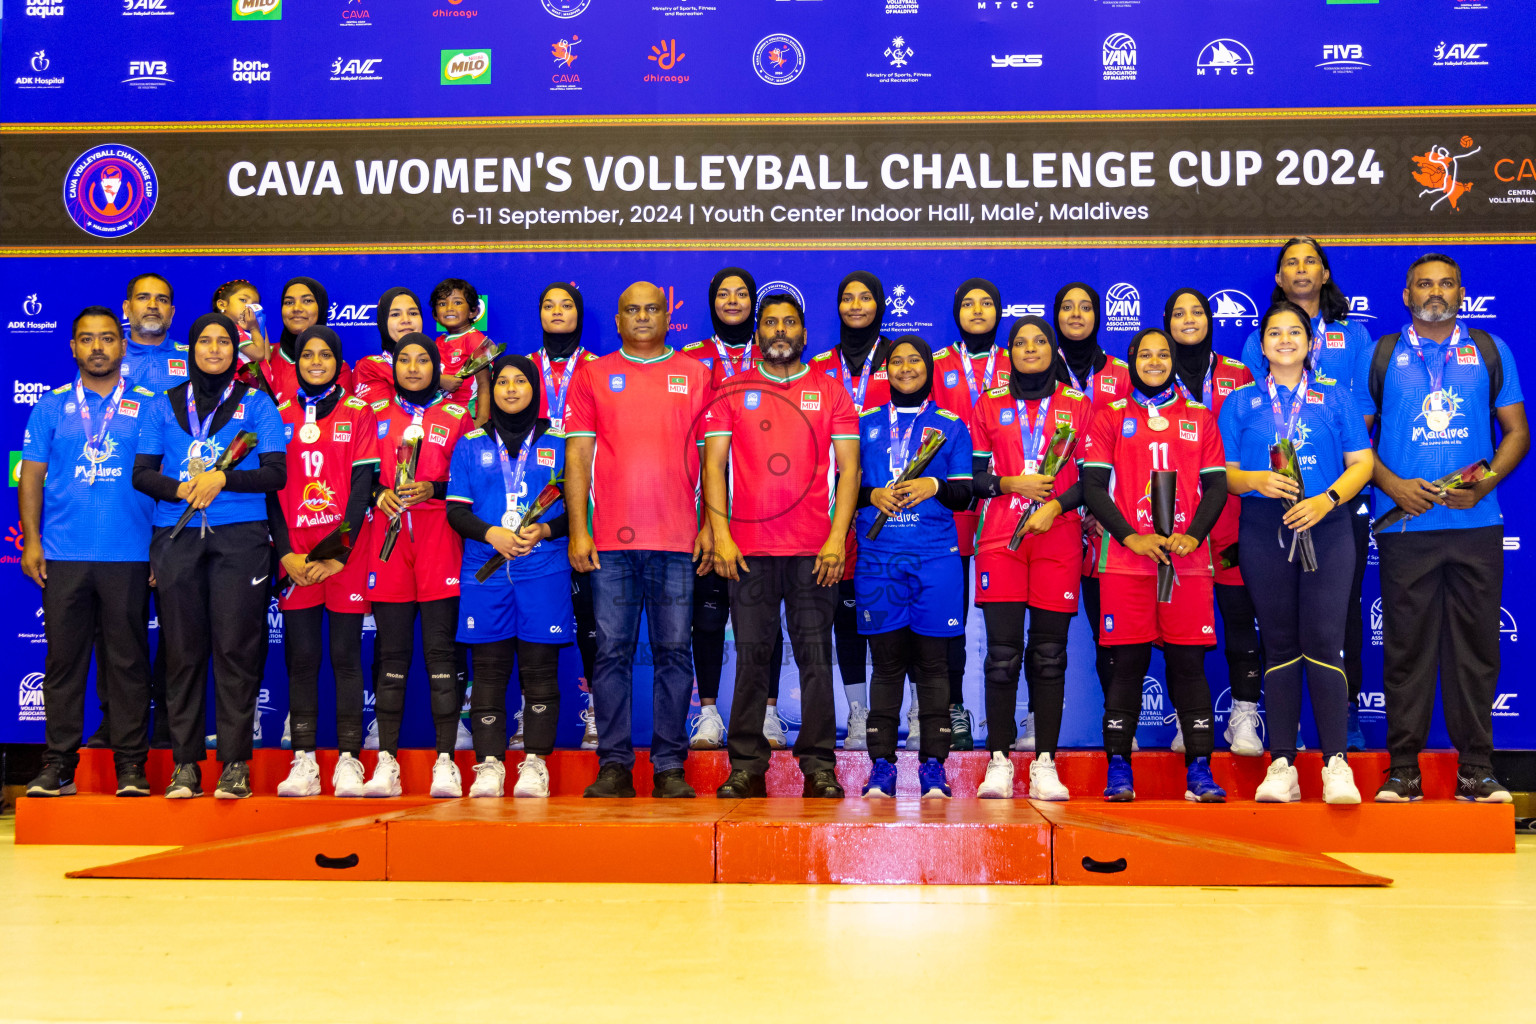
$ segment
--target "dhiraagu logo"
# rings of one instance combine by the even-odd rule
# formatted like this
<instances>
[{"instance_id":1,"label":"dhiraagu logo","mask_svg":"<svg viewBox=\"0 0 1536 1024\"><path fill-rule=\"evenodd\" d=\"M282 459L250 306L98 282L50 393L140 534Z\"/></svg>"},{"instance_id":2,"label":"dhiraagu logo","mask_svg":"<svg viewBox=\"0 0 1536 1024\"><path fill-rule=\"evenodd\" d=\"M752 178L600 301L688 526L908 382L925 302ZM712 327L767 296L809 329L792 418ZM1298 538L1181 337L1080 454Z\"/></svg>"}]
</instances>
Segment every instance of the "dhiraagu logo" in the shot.
<instances>
[{"instance_id":1,"label":"dhiraagu logo","mask_svg":"<svg viewBox=\"0 0 1536 1024\"><path fill-rule=\"evenodd\" d=\"M490 84L492 80L491 67L492 51L487 49L474 51L456 50L441 50L441 71L440 84Z\"/></svg>"},{"instance_id":2,"label":"dhiraagu logo","mask_svg":"<svg viewBox=\"0 0 1536 1024\"><path fill-rule=\"evenodd\" d=\"M232 20L241 21L268 20L282 20L282 0L232 0Z\"/></svg>"}]
</instances>

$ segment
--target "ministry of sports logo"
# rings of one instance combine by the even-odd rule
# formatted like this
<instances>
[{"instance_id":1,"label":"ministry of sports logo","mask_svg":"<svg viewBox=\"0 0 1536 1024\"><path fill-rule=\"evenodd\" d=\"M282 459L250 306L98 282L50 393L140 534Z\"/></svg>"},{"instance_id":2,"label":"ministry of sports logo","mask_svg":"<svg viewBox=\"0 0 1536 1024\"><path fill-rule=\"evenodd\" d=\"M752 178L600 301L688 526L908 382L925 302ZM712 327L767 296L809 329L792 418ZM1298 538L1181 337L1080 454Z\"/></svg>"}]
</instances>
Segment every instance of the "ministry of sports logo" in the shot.
<instances>
[{"instance_id":1,"label":"ministry of sports logo","mask_svg":"<svg viewBox=\"0 0 1536 1024\"><path fill-rule=\"evenodd\" d=\"M805 48L795 37L780 32L765 37L756 44L753 55L753 67L759 78L770 85L785 85L797 79L805 68L807 60Z\"/></svg>"},{"instance_id":2,"label":"ministry of sports logo","mask_svg":"<svg viewBox=\"0 0 1536 1024\"><path fill-rule=\"evenodd\" d=\"M1252 75L1254 71L1254 61L1250 51L1244 44L1234 39L1222 38L1208 43L1201 51L1197 59L1197 75L1202 76L1236 75L1241 74Z\"/></svg>"},{"instance_id":3,"label":"ministry of sports logo","mask_svg":"<svg viewBox=\"0 0 1536 1024\"><path fill-rule=\"evenodd\" d=\"M123 145L111 144L89 149L74 161L65 175L63 194L66 210L72 220L83 230L98 237L113 238L124 236L138 229L152 213L158 196L158 186L154 170L146 158L136 150Z\"/></svg>"},{"instance_id":4,"label":"ministry of sports logo","mask_svg":"<svg viewBox=\"0 0 1536 1024\"><path fill-rule=\"evenodd\" d=\"M899 68L906 66L909 58L915 53L902 36L893 37L891 44L884 51L883 55L888 58L891 66Z\"/></svg>"},{"instance_id":5,"label":"ministry of sports logo","mask_svg":"<svg viewBox=\"0 0 1536 1024\"><path fill-rule=\"evenodd\" d=\"M1114 33L1105 39L1102 50L1103 80L1135 81L1137 76L1137 54L1135 40L1126 33Z\"/></svg>"},{"instance_id":6,"label":"ministry of sports logo","mask_svg":"<svg viewBox=\"0 0 1536 1024\"><path fill-rule=\"evenodd\" d=\"M1450 210L1459 212L1459 199L1473 188L1474 182L1461 180L1460 161L1480 152L1481 147L1475 145L1473 138L1464 135L1459 141L1461 152L1453 154L1447 146L1433 145L1423 153L1410 157L1417 169L1412 172L1412 178L1422 186L1420 197L1435 196L1428 207L1432 210L1448 200Z\"/></svg>"}]
</instances>

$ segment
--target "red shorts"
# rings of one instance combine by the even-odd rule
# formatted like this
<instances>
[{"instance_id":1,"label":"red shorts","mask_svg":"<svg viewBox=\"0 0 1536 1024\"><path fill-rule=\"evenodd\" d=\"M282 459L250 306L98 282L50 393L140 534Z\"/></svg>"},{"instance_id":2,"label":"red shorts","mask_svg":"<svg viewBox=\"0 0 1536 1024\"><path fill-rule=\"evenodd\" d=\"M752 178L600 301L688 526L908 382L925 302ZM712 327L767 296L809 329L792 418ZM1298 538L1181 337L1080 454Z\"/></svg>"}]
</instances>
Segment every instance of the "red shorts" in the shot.
<instances>
[{"instance_id":1,"label":"red shorts","mask_svg":"<svg viewBox=\"0 0 1536 1024\"><path fill-rule=\"evenodd\" d=\"M1235 530L1230 537L1219 538L1213 533L1209 539L1209 543L1215 583L1221 585L1231 585L1242 586L1244 582L1239 565L1228 569L1221 568L1222 551L1229 546L1236 545L1238 539Z\"/></svg>"},{"instance_id":2,"label":"red shorts","mask_svg":"<svg viewBox=\"0 0 1536 1024\"><path fill-rule=\"evenodd\" d=\"M381 562L378 555L389 520L375 511L370 514L371 526L366 532L370 551L367 597L374 602L423 602L459 596L459 578L462 566L462 538L447 524L446 509L417 508L409 511L409 528L403 524L389 561Z\"/></svg>"},{"instance_id":3,"label":"red shorts","mask_svg":"<svg viewBox=\"0 0 1536 1024\"><path fill-rule=\"evenodd\" d=\"M1026 535L1017 552L1003 547L975 555L975 601L979 604L993 602L1024 602L1033 608L1074 613L1078 610L1081 550L1081 531L1077 521L1059 521L1047 533Z\"/></svg>"},{"instance_id":4,"label":"red shorts","mask_svg":"<svg viewBox=\"0 0 1536 1024\"><path fill-rule=\"evenodd\" d=\"M958 552L962 557L972 557L975 553L975 546L978 526L980 521L980 511L958 511L953 513L956 529Z\"/></svg>"},{"instance_id":5,"label":"red shorts","mask_svg":"<svg viewBox=\"0 0 1536 1024\"><path fill-rule=\"evenodd\" d=\"M1085 578L1096 578L1099 574L1097 565L1101 552L1104 539L1102 531L1095 520L1085 514L1082 536L1081 575Z\"/></svg>"},{"instance_id":6,"label":"red shorts","mask_svg":"<svg viewBox=\"0 0 1536 1024\"><path fill-rule=\"evenodd\" d=\"M279 596L279 607L282 611L307 609L323 605L331 612L365 614L371 609L366 586L371 551L368 546L369 524L365 518L351 555L342 571L317 584L301 587L284 584ZM298 553L306 553L328 533L329 529L316 529L308 533L290 528L290 540Z\"/></svg>"},{"instance_id":7,"label":"red shorts","mask_svg":"<svg viewBox=\"0 0 1536 1024\"><path fill-rule=\"evenodd\" d=\"M842 580L850 580L854 579L858 547L858 532L855 526L850 528L845 540L845 569Z\"/></svg>"},{"instance_id":8,"label":"red shorts","mask_svg":"<svg viewBox=\"0 0 1536 1024\"><path fill-rule=\"evenodd\" d=\"M1100 643L1105 646L1127 645L1161 641L1181 645L1210 647L1215 645L1212 576L1182 574L1174 587L1172 600L1164 605L1156 602L1156 576L1107 572L1101 575L1101 604Z\"/></svg>"}]
</instances>

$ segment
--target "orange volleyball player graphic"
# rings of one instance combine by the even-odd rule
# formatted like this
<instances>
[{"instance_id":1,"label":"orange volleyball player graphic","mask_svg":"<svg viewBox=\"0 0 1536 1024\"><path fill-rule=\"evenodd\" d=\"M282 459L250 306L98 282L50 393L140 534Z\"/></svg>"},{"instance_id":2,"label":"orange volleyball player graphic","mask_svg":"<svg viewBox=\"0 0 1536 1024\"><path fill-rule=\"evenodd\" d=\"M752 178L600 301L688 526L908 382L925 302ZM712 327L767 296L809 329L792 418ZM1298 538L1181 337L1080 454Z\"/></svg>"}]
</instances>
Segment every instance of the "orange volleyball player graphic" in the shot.
<instances>
[{"instance_id":1,"label":"orange volleyball player graphic","mask_svg":"<svg viewBox=\"0 0 1536 1024\"><path fill-rule=\"evenodd\" d=\"M1421 197L1433 194L1438 197L1430 205L1431 210L1448 199L1451 210L1459 212L1459 199L1473 187L1473 182L1460 180L1459 161L1480 151L1481 147L1473 147L1473 140L1468 136L1463 136L1459 142L1465 151L1453 156L1445 146L1434 146L1422 155L1416 155L1411 158L1418 168L1411 176L1425 188L1419 193Z\"/></svg>"},{"instance_id":2,"label":"orange volleyball player graphic","mask_svg":"<svg viewBox=\"0 0 1536 1024\"><path fill-rule=\"evenodd\" d=\"M562 39L555 43L552 48L552 55L557 66L568 67L578 58L573 49L579 41L579 36L574 35L570 40Z\"/></svg>"},{"instance_id":3,"label":"orange volleyball player graphic","mask_svg":"<svg viewBox=\"0 0 1536 1024\"><path fill-rule=\"evenodd\" d=\"M781 68L787 63L787 58L782 47L776 47L768 50L768 58L776 67Z\"/></svg>"}]
</instances>

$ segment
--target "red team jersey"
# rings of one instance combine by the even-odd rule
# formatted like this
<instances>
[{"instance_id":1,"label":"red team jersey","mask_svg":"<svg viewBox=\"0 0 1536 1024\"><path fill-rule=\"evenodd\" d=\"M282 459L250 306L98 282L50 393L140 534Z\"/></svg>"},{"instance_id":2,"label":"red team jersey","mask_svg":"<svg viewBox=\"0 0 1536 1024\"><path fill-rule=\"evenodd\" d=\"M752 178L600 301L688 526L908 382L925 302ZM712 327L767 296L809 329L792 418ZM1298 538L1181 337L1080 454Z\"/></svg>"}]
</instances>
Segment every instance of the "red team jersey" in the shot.
<instances>
[{"instance_id":1,"label":"red team jersey","mask_svg":"<svg viewBox=\"0 0 1536 1024\"><path fill-rule=\"evenodd\" d=\"M840 349L835 346L830 350L814 356L808 363L812 373L826 376L839 383L852 400L856 416L867 410L882 407L890 402L890 387L886 369L871 362L867 381L862 372L856 376L849 372ZM854 577L857 555L857 531L850 526L845 549L846 562L843 579L850 580ZM882 336L871 350L871 355L876 358L886 342ZM863 402L859 401L858 391L863 387Z\"/></svg>"},{"instance_id":2,"label":"red team jersey","mask_svg":"<svg viewBox=\"0 0 1536 1024\"><path fill-rule=\"evenodd\" d=\"M732 376L712 400L704 420L704 437L731 437L731 461L736 485L731 496L731 535L744 555L800 556L817 554L827 540L831 521L832 441L858 441L860 424L845 390L807 368L789 382L779 381L755 369Z\"/></svg>"},{"instance_id":3,"label":"red team jersey","mask_svg":"<svg viewBox=\"0 0 1536 1024\"><path fill-rule=\"evenodd\" d=\"M592 532L597 550L650 550L692 553L699 527L696 494L699 478L698 437L711 397L710 372L704 365L669 348L662 357L642 361L620 350L581 365L572 380L565 418L567 438L595 437L592 473Z\"/></svg>"},{"instance_id":4,"label":"red team jersey","mask_svg":"<svg viewBox=\"0 0 1536 1024\"><path fill-rule=\"evenodd\" d=\"M1084 466L1104 467L1113 470L1112 495L1116 505L1138 533L1153 533L1150 491L1151 472L1168 469L1177 472L1175 530L1185 533L1202 494L1202 471L1225 471L1225 458L1216 420L1209 407L1178 397L1159 410L1170 426L1161 432L1151 430L1146 409L1137 401L1121 399L1095 414L1083 455ZM1156 561L1136 554L1107 536L1102 545L1099 566L1101 573L1156 575ZM1178 575L1212 576L1210 544L1202 544L1190 554L1173 558Z\"/></svg>"},{"instance_id":5,"label":"red team jersey","mask_svg":"<svg viewBox=\"0 0 1536 1024\"><path fill-rule=\"evenodd\" d=\"M1241 496L1230 495L1216 524L1209 535L1216 583L1224 585L1242 585L1244 581L1238 566L1225 569L1220 566L1221 553L1238 542ZM1219 419L1221 410L1228 396L1237 389L1253 381L1252 373L1238 360L1215 355L1211 368L1209 385L1205 397L1213 415Z\"/></svg>"},{"instance_id":6,"label":"red team jersey","mask_svg":"<svg viewBox=\"0 0 1536 1024\"><path fill-rule=\"evenodd\" d=\"M939 407L956 414L975 432L971 419L974 406L992 389L1007 386L1011 372L1010 354L1006 348L996 347L986 355L976 356L965 350L962 342L934 353L934 379L932 395ZM968 362L971 367L971 377L966 376L965 367ZM972 383L977 387L974 395L971 389Z\"/></svg>"},{"instance_id":7,"label":"red team jersey","mask_svg":"<svg viewBox=\"0 0 1536 1024\"><path fill-rule=\"evenodd\" d=\"M600 358L595 354L579 347L566 359L551 359L542 348L528 356L541 376L539 417L551 419L551 429L558 433L563 433L565 412L569 404L570 389L579 366ZM562 381L567 385L561 394ZM571 374L567 380L567 370Z\"/></svg>"},{"instance_id":8,"label":"red team jersey","mask_svg":"<svg viewBox=\"0 0 1536 1024\"><path fill-rule=\"evenodd\" d=\"M972 415L973 455L991 460L991 472L1000 477L1027 475L1026 460L1036 460L1038 452L1025 453L1023 425L1019 419L1019 404L1023 405L1030 425L1038 425L1041 401L1018 402L1004 386L983 394ZM1050 398L1046 424L1038 428L1046 444L1060 425L1070 425L1078 431L1078 442L1072 456L1055 477L1051 497L1059 497L1076 483L1079 475L1077 461L1081 456L1093 413L1085 394L1059 383ZM981 553L1005 550L1019 519L1028 508L1028 500L1014 493L985 500L977 549ZM1074 510L1058 516L1051 529L1081 530L1079 511Z\"/></svg>"},{"instance_id":9,"label":"red team jersey","mask_svg":"<svg viewBox=\"0 0 1536 1024\"><path fill-rule=\"evenodd\" d=\"M350 494L353 467L379 463L376 419L368 404L355 397L343 397L326 417L316 420L318 434L313 442L304 440L305 409L303 402L289 401L277 407L288 437L286 484L277 496L293 553L306 554L342 521ZM369 559L367 522L353 538L354 554L348 559L345 569L320 584L284 590L279 603L283 610L314 607L324 602L331 610L341 612L367 612L366 579Z\"/></svg>"},{"instance_id":10,"label":"red team jersey","mask_svg":"<svg viewBox=\"0 0 1536 1024\"><path fill-rule=\"evenodd\" d=\"M1117 400L1126 398L1131 394L1132 388L1129 365L1119 357L1107 356L1105 366L1077 388L1088 396L1095 414ZM1084 549L1082 575L1086 577L1097 577L1099 570L1099 559L1103 537L1101 530L1090 515L1084 518ZM1081 447L1086 437L1079 441Z\"/></svg>"},{"instance_id":11,"label":"red team jersey","mask_svg":"<svg viewBox=\"0 0 1536 1024\"><path fill-rule=\"evenodd\" d=\"M441 334L435 340L440 358L442 376L457 374L474 353L489 339L483 332L472 329L458 334ZM455 403L467 406L475 399L477 392L477 383L472 377L463 381L450 397Z\"/></svg>"},{"instance_id":12,"label":"red team jersey","mask_svg":"<svg viewBox=\"0 0 1536 1024\"><path fill-rule=\"evenodd\" d=\"M699 361L711 370L713 387L717 389L733 377L752 370L757 357L757 351L752 343L736 347L726 345L714 335L707 339L690 343L681 350L685 354Z\"/></svg>"},{"instance_id":13,"label":"red team jersey","mask_svg":"<svg viewBox=\"0 0 1536 1024\"><path fill-rule=\"evenodd\" d=\"M370 403L380 400L388 400L394 393L394 367L392 355L380 352L359 359L353 369L353 384L350 392L360 399Z\"/></svg>"},{"instance_id":14,"label":"red team jersey","mask_svg":"<svg viewBox=\"0 0 1536 1024\"><path fill-rule=\"evenodd\" d=\"M274 404L280 406L286 401L293 399L298 392L297 365L275 344L268 359L260 363L263 375L272 389ZM349 395L353 393L352 373L350 365L343 360L339 368L336 380Z\"/></svg>"}]
</instances>

